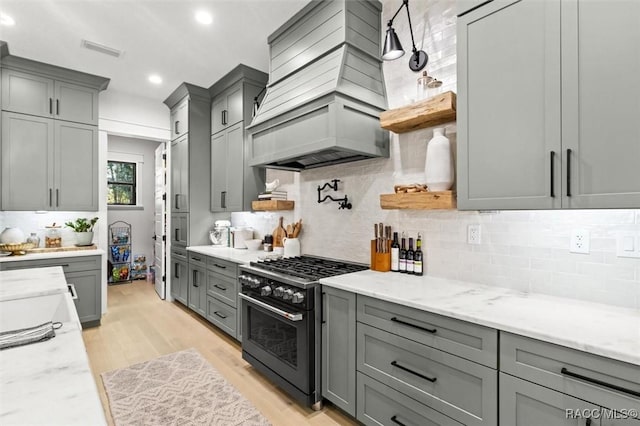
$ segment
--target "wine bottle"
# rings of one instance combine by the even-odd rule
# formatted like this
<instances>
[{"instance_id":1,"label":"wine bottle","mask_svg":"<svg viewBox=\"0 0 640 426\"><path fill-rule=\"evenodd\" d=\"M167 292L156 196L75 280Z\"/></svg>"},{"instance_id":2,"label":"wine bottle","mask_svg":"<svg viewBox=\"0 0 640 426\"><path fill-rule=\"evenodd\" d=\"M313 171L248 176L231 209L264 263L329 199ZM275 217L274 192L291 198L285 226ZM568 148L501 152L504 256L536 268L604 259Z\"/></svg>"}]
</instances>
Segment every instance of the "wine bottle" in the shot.
<instances>
[{"instance_id":1,"label":"wine bottle","mask_svg":"<svg viewBox=\"0 0 640 426\"><path fill-rule=\"evenodd\" d=\"M395 272L399 272L399 252L398 233L394 231L393 236L393 240L391 248L391 271Z\"/></svg>"},{"instance_id":2,"label":"wine bottle","mask_svg":"<svg viewBox=\"0 0 640 426\"><path fill-rule=\"evenodd\" d=\"M413 242L413 238L409 238L409 247L407 251L406 258L406 272L409 274L414 274L414 257Z\"/></svg>"},{"instance_id":3,"label":"wine bottle","mask_svg":"<svg viewBox=\"0 0 640 426\"><path fill-rule=\"evenodd\" d=\"M407 272L406 265L406 253L407 255L406 246L406 240L403 232L401 242L401 247L399 251L399 272L403 273Z\"/></svg>"},{"instance_id":4,"label":"wine bottle","mask_svg":"<svg viewBox=\"0 0 640 426\"><path fill-rule=\"evenodd\" d=\"M416 242L416 249L414 255L414 274L421 276L423 275L423 253L421 249L422 243L421 236L419 232Z\"/></svg>"}]
</instances>

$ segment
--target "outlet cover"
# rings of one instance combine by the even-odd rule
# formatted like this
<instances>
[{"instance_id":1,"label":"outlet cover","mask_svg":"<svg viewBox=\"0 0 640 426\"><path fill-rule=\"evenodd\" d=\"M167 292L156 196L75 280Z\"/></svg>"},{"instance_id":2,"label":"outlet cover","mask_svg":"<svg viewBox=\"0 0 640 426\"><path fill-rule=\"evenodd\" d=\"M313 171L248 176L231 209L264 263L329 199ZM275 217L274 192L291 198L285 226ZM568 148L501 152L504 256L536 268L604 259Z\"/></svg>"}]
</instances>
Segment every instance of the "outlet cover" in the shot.
<instances>
[{"instance_id":1,"label":"outlet cover","mask_svg":"<svg viewBox=\"0 0 640 426\"><path fill-rule=\"evenodd\" d=\"M588 230L579 229L571 231L570 249L568 250L572 253L589 254L590 250L590 234Z\"/></svg>"},{"instance_id":2,"label":"outlet cover","mask_svg":"<svg viewBox=\"0 0 640 426\"><path fill-rule=\"evenodd\" d=\"M467 243L473 245L477 245L481 244L481 228L479 224L470 224L468 226L467 239Z\"/></svg>"}]
</instances>

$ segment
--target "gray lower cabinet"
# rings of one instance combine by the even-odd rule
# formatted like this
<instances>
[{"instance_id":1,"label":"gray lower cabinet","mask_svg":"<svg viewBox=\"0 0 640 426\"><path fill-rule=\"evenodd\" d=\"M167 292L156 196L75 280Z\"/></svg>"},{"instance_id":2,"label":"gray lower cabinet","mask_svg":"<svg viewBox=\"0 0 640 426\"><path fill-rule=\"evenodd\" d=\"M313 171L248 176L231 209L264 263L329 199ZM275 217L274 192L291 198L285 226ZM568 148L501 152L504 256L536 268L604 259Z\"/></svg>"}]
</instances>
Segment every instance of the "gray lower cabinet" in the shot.
<instances>
[{"instance_id":1,"label":"gray lower cabinet","mask_svg":"<svg viewBox=\"0 0 640 426\"><path fill-rule=\"evenodd\" d=\"M102 263L102 256L97 255L93 256L86 256L19 261L0 263L0 270L13 270L48 267L62 266L65 276L67 282L74 285L76 289L78 298L74 301L79 318L83 328L91 327L100 325L102 309Z\"/></svg>"},{"instance_id":2,"label":"gray lower cabinet","mask_svg":"<svg viewBox=\"0 0 640 426\"><path fill-rule=\"evenodd\" d=\"M171 287L171 294L173 298L185 305L188 305L188 262L186 254L186 251L172 248L171 253L171 270L172 270L170 283Z\"/></svg>"},{"instance_id":3,"label":"gray lower cabinet","mask_svg":"<svg viewBox=\"0 0 640 426\"><path fill-rule=\"evenodd\" d=\"M68 122L8 112L2 112L2 119L2 206L3 210L53 210L76 211L98 211L98 130L96 126Z\"/></svg>"},{"instance_id":4,"label":"gray lower cabinet","mask_svg":"<svg viewBox=\"0 0 640 426\"><path fill-rule=\"evenodd\" d=\"M189 256L188 292L188 307L202 316L206 316L207 306L207 275L205 263L195 260L194 257L201 258L201 256L195 256L191 254Z\"/></svg>"},{"instance_id":5,"label":"gray lower cabinet","mask_svg":"<svg viewBox=\"0 0 640 426\"><path fill-rule=\"evenodd\" d=\"M218 299L212 296L207 296L207 307L206 318L212 323L235 339L237 332L237 310L222 302Z\"/></svg>"},{"instance_id":6,"label":"gray lower cabinet","mask_svg":"<svg viewBox=\"0 0 640 426\"><path fill-rule=\"evenodd\" d=\"M322 376L321 380L322 386L322 396L352 416L356 416L356 295L350 292L323 286L322 293Z\"/></svg>"}]
</instances>

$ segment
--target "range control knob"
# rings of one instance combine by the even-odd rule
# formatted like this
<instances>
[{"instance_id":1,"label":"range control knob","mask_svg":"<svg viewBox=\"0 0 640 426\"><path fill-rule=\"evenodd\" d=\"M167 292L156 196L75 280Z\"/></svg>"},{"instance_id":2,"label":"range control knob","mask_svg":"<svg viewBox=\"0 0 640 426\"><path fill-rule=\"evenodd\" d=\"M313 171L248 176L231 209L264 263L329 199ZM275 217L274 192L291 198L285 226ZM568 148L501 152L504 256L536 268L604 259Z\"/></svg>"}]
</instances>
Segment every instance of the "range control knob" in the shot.
<instances>
[{"instance_id":1,"label":"range control knob","mask_svg":"<svg viewBox=\"0 0 640 426\"><path fill-rule=\"evenodd\" d=\"M292 301L294 304L298 304L303 302L304 298L304 294L300 292L294 292L292 296Z\"/></svg>"},{"instance_id":2,"label":"range control knob","mask_svg":"<svg viewBox=\"0 0 640 426\"><path fill-rule=\"evenodd\" d=\"M261 296L267 296L271 295L272 291L271 287L267 285L261 288L261 293L260 291Z\"/></svg>"},{"instance_id":3,"label":"range control knob","mask_svg":"<svg viewBox=\"0 0 640 426\"><path fill-rule=\"evenodd\" d=\"M245 275L243 274L238 276L238 280L243 284L247 282L246 281L248 277Z\"/></svg>"},{"instance_id":4,"label":"range control knob","mask_svg":"<svg viewBox=\"0 0 640 426\"><path fill-rule=\"evenodd\" d=\"M284 291L283 298L285 300L291 300L293 297L294 291L291 289L287 289Z\"/></svg>"},{"instance_id":5,"label":"range control knob","mask_svg":"<svg viewBox=\"0 0 640 426\"><path fill-rule=\"evenodd\" d=\"M284 287L280 286L278 287L276 287L274 291L274 296L278 297L282 297L284 293Z\"/></svg>"},{"instance_id":6,"label":"range control knob","mask_svg":"<svg viewBox=\"0 0 640 426\"><path fill-rule=\"evenodd\" d=\"M262 281L258 278L251 278L250 281L251 288L257 288L260 286L261 282Z\"/></svg>"}]
</instances>

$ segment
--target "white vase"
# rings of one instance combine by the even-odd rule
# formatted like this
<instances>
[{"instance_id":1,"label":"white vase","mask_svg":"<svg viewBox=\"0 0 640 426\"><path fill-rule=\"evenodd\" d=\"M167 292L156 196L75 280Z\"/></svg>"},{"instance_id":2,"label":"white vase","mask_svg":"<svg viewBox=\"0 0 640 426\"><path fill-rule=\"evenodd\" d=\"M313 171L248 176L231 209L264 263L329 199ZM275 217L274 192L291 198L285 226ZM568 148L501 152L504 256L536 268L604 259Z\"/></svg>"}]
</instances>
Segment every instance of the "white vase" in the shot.
<instances>
[{"instance_id":1,"label":"white vase","mask_svg":"<svg viewBox=\"0 0 640 426\"><path fill-rule=\"evenodd\" d=\"M428 142L425 169L425 180L429 191L445 191L452 188L454 180L454 169L453 158L449 139L445 135L445 128L435 128L433 138Z\"/></svg>"},{"instance_id":2,"label":"white vase","mask_svg":"<svg viewBox=\"0 0 640 426\"><path fill-rule=\"evenodd\" d=\"M21 243L25 242L25 237L23 232L18 228L6 227L0 234L0 243L4 244Z\"/></svg>"}]
</instances>

